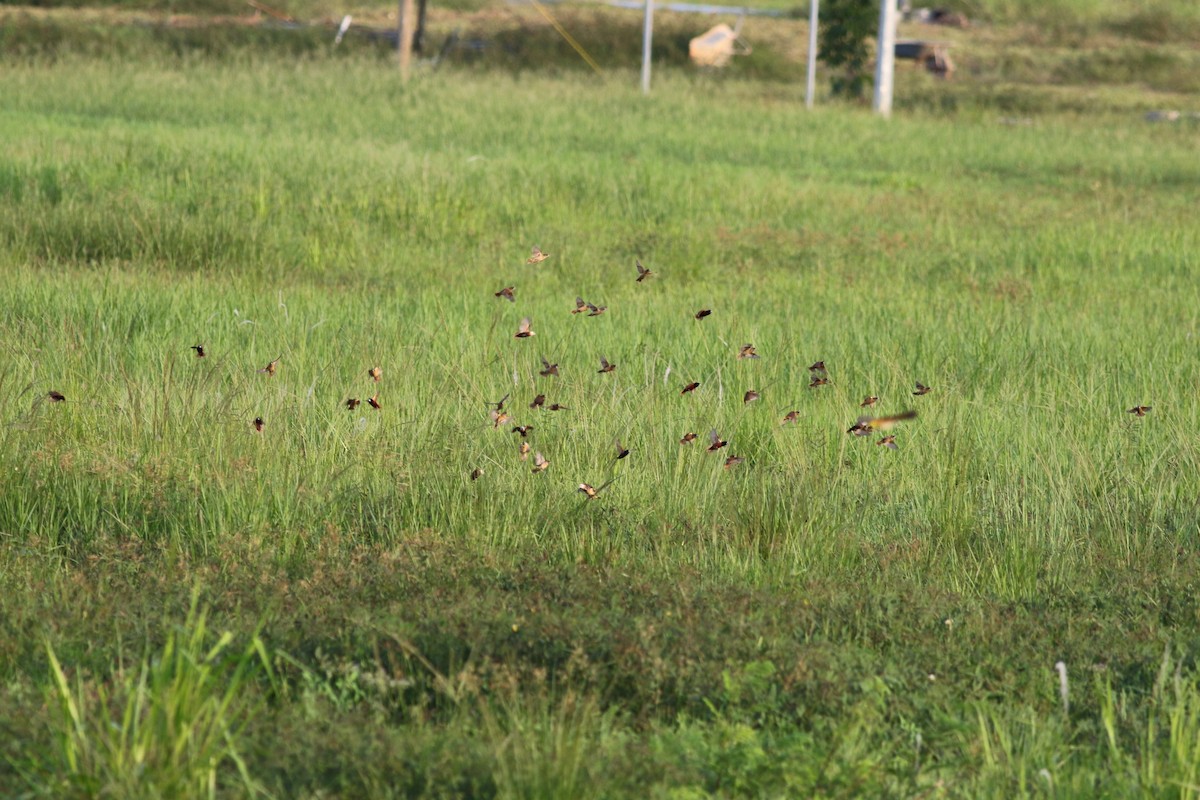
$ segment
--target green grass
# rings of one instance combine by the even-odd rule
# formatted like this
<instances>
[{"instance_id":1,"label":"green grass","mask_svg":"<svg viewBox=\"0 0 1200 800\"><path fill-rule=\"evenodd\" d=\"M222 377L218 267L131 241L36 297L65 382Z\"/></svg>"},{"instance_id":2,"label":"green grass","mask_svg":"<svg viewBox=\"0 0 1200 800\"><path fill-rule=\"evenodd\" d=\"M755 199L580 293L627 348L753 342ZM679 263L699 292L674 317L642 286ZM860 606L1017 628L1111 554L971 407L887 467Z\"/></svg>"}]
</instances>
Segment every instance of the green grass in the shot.
<instances>
[{"instance_id":1,"label":"green grass","mask_svg":"<svg viewBox=\"0 0 1200 800\"><path fill-rule=\"evenodd\" d=\"M401 89L392 70L369 58L193 62L75 58L11 65L0 88L0 304L0 680L0 794L131 793L303 796L635 797L916 796L1195 796L1200 496L1196 346L1198 324L1195 127L1148 125L1126 114L1050 115L1010 128L992 112L906 113L887 123L847 108L804 113L795 88L666 72L646 100L629 72L600 79L444 70ZM194 763L161 758L142 789L124 782L132 743L150 731L205 743ZM916 407L893 452L844 433L869 393L886 413ZM505 396L551 468L534 476L509 431L491 431L486 403ZM719 456L677 439L714 427L731 443ZM610 309L594 320L569 314L577 293ZM826 360L833 385L809 390L807 365ZM1054 663L1068 664L1071 708L1063 711ZM342 407L379 389L383 411ZM542 354L561 364L561 378L538 378ZM554 255L538 267L523 263L533 243ZM530 411L536 392L570 411ZM574 490L616 478L594 502ZM635 284L635 257L657 273ZM596 374L600 354L619 365L612 375ZM526 314L537 336L512 338ZM275 377L255 372L282 353ZM735 359L745 341L764 357ZM614 436L633 450L615 463ZM492 295L515 284L515 305ZM725 471L725 452L747 460Z\"/></svg>"}]
</instances>

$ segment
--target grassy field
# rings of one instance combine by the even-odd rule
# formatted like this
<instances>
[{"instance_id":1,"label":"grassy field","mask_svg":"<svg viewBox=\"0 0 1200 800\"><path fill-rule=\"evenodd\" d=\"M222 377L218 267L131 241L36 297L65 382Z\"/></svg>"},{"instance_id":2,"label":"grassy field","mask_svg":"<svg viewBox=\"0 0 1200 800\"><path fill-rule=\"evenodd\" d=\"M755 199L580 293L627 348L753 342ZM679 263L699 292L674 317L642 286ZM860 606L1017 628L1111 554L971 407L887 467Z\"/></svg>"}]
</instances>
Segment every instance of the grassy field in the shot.
<instances>
[{"instance_id":1,"label":"grassy field","mask_svg":"<svg viewBox=\"0 0 1200 800\"><path fill-rule=\"evenodd\" d=\"M1200 558L1200 400L1196 126L1149 124L1129 113L1052 114L1010 126L993 110L903 114L886 123L847 107L803 112L799 87L663 72L646 100L627 71L596 78L443 70L402 89L377 59L99 59L77 56L8 63L0 90L0 470L0 793L7 796L542 797L1194 797L1200 789ZM871 394L880 413L919 412L896 428L896 451L846 433ZM502 396L550 467L534 475L508 426L494 431L487 406ZM609 309L597 318L569 314L577 294ZM808 388L815 360L826 362L830 385ZM730 444L716 455L703 448L712 427ZM535 243L553 255L538 266L524 263ZM560 364L560 377L540 377L541 356ZM530 409L537 393L568 411ZM382 409L344 406L377 393ZM612 481L593 501L575 490ZM513 338L525 315L537 336ZM635 283L638 257L656 274ZM762 358L736 358L750 342Z\"/></svg>"}]
</instances>

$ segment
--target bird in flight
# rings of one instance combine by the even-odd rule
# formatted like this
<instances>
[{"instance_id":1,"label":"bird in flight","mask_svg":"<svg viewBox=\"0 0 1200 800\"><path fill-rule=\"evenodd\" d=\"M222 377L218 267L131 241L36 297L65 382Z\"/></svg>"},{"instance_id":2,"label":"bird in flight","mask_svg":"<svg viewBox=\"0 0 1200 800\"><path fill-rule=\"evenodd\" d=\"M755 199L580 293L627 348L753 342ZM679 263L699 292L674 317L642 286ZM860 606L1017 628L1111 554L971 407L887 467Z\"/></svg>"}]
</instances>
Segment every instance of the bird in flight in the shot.
<instances>
[{"instance_id":1,"label":"bird in flight","mask_svg":"<svg viewBox=\"0 0 1200 800\"><path fill-rule=\"evenodd\" d=\"M526 263L529 264L536 264L550 257L550 253L545 253L536 245L531 248L531 254Z\"/></svg>"},{"instance_id":2,"label":"bird in flight","mask_svg":"<svg viewBox=\"0 0 1200 800\"><path fill-rule=\"evenodd\" d=\"M511 286L502 288L500 291L494 293L494 296L498 298L502 298L515 303L514 291L515 287Z\"/></svg>"},{"instance_id":3,"label":"bird in flight","mask_svg":"<svg viewBox=\"0 0 1200 800\"><path fill-rule=\"evenodd\" d=\"M648 277L654 274L651 270L643 266L639 259L635 259L635 264L637 269L638 275L635 282L641 282Z\"/></svg>"},{"instance_id":4,"label":"bird in flight","mask_svg":"<svg viewBox=\"0 0 1200 800\"><path fill-rule=\"evenodd\" d=\"M272 361L264 368L257 370L258 373L265 373L270 377L276 373L278 365L282 357L282 353L278 358Z\"/></svg>"},{"instance_id":5,"label":"bird in flight","mask_svg":"<svg viewBox=\"0 0 1200 800\"><path fill-rule=\"evenodd\" d=\"M601 356L600 359L600 363L601 367L598 373L609 373L615 370L616 366L614 363L610 363L605 357Z\"/></svg>"},{"instance_id":6,"label":"bird in flight","mask_svg":"<svg viewBox=\"0 0 1200 800\"><path fill-rule=\"evenodd\" d=\"M531 317L526 317L521 320L518 331L513 337L518 339L531 337L536 335L531 329Z\"/></svg>"}]
</instances>

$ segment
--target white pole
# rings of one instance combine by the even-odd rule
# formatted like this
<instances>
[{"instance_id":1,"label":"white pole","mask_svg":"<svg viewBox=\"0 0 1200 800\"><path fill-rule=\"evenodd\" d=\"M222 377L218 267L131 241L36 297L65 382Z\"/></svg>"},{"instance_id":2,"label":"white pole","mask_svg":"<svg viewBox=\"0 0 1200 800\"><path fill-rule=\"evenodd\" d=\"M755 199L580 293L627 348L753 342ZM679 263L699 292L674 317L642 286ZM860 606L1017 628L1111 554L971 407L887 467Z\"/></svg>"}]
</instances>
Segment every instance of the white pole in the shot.
<instances>
[{"instance_id":1,"label":"white pole","mask_svg":"<svg viewBox=\"0 0 1200 800\"><path fill-rule=\"evenodd\" d=\"M897 21L896 0L881 0L880 20L877 41L877 63L874 98L874 110L885 118L890 116L892 106L896 25Z\"/></svg>"},{"instance_id":2,"label":"white pole","mask_svg":"<svg viewBox=\"0 0 1200 800\"><path fill-rule=\"evenodd\" d=\"M817 41L819 6L819 0L810 0L810 22L807 69L805 105L808 109L812 109L814 104L816 63L817 55Z\"/></svg>"},{"instance_id":3,"label":"white pole","mask_svg":"<svg viewBox=\"0 0 1200 800\"><path fill-rule=\"evenodd\" d=\"M642 93L648 95L650 91L651 59L651 49L654 5L652 0L645 0L643 40L643 52L641 78L641 85Z\"/></svg>"}]
</instances>

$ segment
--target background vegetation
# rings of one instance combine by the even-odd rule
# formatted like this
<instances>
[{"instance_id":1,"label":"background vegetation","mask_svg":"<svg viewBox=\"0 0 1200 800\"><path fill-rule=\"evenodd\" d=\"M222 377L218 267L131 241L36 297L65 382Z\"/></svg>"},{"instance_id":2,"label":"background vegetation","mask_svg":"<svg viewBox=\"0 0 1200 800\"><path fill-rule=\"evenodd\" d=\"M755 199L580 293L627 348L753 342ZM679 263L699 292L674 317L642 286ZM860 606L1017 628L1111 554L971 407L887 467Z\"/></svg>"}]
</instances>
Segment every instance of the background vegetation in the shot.
<instances>
[{"instance_id":1,"label":"background vegetation","mask_svg":"<svg viewBox=\"0 0 1200 800\"><path fill-rule=\"evenodd\" d=\"M982 76L948 86L905 72L902 113L886 124L848 106L803 112L799 86L742 71L718 76L660 69L648 100L619 63L599 77L568 67L449 63L400 88L379 44L332 50L322 33L110 24L55 10L8 18L0 99L0 304L0 793L9 796L547 797L1194 796L1200 785L1198 635L1197 242L1190 188L1200 180L1195 123L1147 124L1137 111L1185 94L1147 95L1136 78L1036 84ZM887 411L918 408L893 451L845 434L868 393ZM516 434L491 429L486 403L503 397L552 465L537 476L518 458ZM731 443L719 456L677 440L713 426ZM609 307L600 318L569 315L576 294ZM1088 64L1122 64L1123 47L1073 55ZM809 363L825 360L832 385L809 390ZM999 55L1010 29L977 34ZM554 254L538 267L523 263L533 243ZM542 354L561 364L560 378L538 377ZM538 391L569 411L528 409ZM383 410L342 405L378 391ZM592 502L574 488L615 480ZM527 314L538 336L511 338ZM619 364L613 375L596 374L600 354ZM657 273L635 284L635 257ZM1045 63L1070 64L1051 42ZM282 354L275 377L255 372ZM749 341L763 358L735 359ZM633 451L615 462L614 437ZM515 285L513 305L492 294Z\"/></svg>"}]
</instances>

